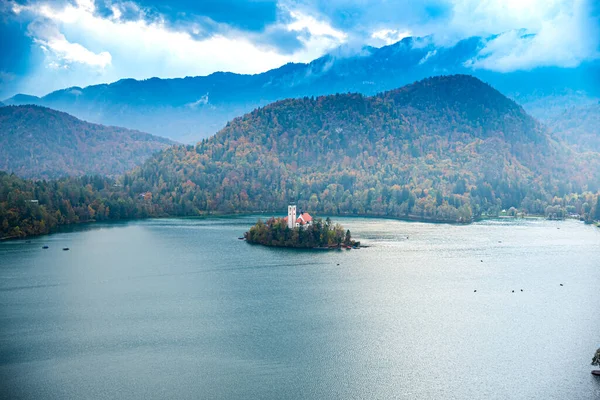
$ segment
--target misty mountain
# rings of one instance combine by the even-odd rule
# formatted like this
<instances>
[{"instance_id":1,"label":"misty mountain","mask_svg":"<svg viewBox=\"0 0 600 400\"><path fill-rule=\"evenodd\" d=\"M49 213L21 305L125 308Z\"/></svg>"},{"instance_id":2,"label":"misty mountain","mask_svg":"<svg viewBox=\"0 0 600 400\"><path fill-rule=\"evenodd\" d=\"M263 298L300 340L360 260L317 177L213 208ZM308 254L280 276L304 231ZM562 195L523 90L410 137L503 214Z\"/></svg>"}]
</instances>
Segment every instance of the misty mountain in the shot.
<instances>
[{"instance_id":1,"label":"misty mountain","mask_svg":"<svg viewBox=\"0 0 600 400\"><path fill-rule=\"evenodd\" d=\"M171 79L154 78L145 80L124 79L111 84L94 85L83 88L75 87L53 92L43 97L19 95L4 101L8 104L38 104L65 111L85 120L137 129L186 142L193 142L210 135L222 128L228 120L279 99L352 92L370 95L402 86L430 76L461 73L473 75L491 84L504 94L516 100L539 117L548 117L547 97L560 104L566 98L579 102L591 97L600 96L600 63L589 63L570 69L551 67L508 73L502 73L468 67L486 44L486 39L474 37L460 41L452 47L438 47L426 38L406 38L394 44L380 48L366 47L357 50L342 48L306 64L289 64L260 74L248 75L220 72L206 76Z\"/></svg>"},{"instance_id":2,"label":"misty mountain","mask_svg":"<svg viewBox=\"0 0 600 400\"><path fill-rule=\"evenodd\" d=\"M12 172L20 176L40 179L97 174L111 176L121 174L139 165L154 153L173 144L170 140L144 133L121 128L88 123L65 113L42 107L30 105L28 106L9 106L0 108L0 170Z\"/></svg>"},{"instance_id":3,"label":"misty mountain","mask_svg":"<svg viewBox=\"0 0 600 400\"><path fill-rule=\"evenodd\" d=\"M546 128L526 113L523 108L487 84L470 76L456 75L431 78L391 91L369 97L359 94L343 94L282 100L235 119L214 136L204 140L196 146L175 146L158 153L137 170L125 176L124 183L132 198L138 193L152 192L152 202L147 204L146 213L158 215L195 215L208 212L246 212L284 209L289 199L295 199L303 209L330 214L376 215L447 221L466 221L483 213L496 214L503 208L518 207L541 215L555 197L598 188L600 178L598 174L599 158L597 154L584 158L551 136Z\"/></svg>"},{"instance_id":4,"label":"misty mountain","mask_svg":"<svg viewBox=\"0 0 600 400\"><path fill-rule=\"evenodd\" d=\"M548 118L547 124L559 138L572 145L580 151L589 151L600 152L600 102L579 106L570 107Z\"/></svg>"}]
</instances>

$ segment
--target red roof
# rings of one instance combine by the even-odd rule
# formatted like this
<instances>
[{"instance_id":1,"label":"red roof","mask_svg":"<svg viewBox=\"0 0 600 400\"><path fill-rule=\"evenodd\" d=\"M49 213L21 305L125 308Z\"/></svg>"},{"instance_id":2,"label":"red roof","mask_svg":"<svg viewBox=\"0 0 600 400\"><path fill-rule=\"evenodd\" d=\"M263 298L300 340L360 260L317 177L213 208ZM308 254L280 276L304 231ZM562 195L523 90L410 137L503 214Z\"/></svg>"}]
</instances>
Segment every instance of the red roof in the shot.
<instances>
[{"instance_id":1,"label":"red roof","mask_svg":"<svg viewBox=\"0 0 600 400\"><path fill-rule=\"evenodd\" d=\"M304 212L297 218L296 223L303 225L307 223L310 223L313 219L311 215L310 217L310 214L306 212ZM287 216L283 218L283 221L287 222L288 218Z\"/></svg>"},{"instance_id":2,"label":"red roof","mask_svg":"<svg viewBox=\"0 0 600 400\"><path fill-rule=\"evenodd\" d=\"M298 217L297 222L303 225L312 221L312 217L306 212L304 212Z\"/></svg>"}]
</instances>

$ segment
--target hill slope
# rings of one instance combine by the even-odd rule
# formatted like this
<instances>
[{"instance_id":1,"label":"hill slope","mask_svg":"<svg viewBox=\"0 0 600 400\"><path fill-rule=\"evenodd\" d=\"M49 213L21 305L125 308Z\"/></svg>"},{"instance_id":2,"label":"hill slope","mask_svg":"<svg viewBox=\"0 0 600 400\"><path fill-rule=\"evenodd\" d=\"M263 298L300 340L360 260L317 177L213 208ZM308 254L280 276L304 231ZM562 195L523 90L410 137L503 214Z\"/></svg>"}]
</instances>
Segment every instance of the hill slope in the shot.
<instances>
[{"instance_id":1,"label":"hill slope","mask_svg":"<svg viewBox=\"0 0 600 400\"><path fill-rule=\"evenodd\" d=\"M574 146L581 151L589 151L600 152L600 101L599 103L571 107L561 112L556 114L545 121L550 128L554 131L559 138Z\"/></svg>"},{"instance_id":2,"label":"hill slope","mask_svg":"<svg viewBox=\"0 0 600 400\"><path fill-rule=\"evenodd\" d=\"M287 202L297 200L301 207L320 213L342 213L380 215L449 221L467 221L483 212L497 213L503 208L522 207L530 212L543 213L553 196L599 188L598 159L594 156L585 164L572 150L553 140L546 130L519 106L488 85L470 76L459 75L432 78L392 91L369 97L353 94L284 100L256 110L231 122L215 136L194 146L176 146L159 153L134 172L125 176L124 182L131 195L151 191L154 213L172 215L193 215L203 212L231 212L285 209Z\"/></svg>"},{"instance_id":3,"label":"hill slope","mask_svg":"<svg viewBox=\"0 0 600 400\"><path fill-rule=\"evenodd\" d=\"M10 171L24 177L39 178L52 178L69 175L75 176L87 174L118 175L140 164L154 153L174 143L166 139L135 131L114 127L109 127L85 122L65 113L38 106L8 106L0 108L0 170Z\"/></svg>"},{"instance_id":4,"label":"hill slope","mask_svg":"<svg viewBox=\"0 0 600 400\"><path fill-rule=\"evenodd\" d=\"M53 92L41 98L33 96L19 95L7 100L6 104L38 104L65 111L86 120L105 124L123 126L169 137L184 142L194 142L221 129L228 120L274 101L287 98L354 92L370 95L402 86L423 78L444 74L472 74L495 86L498 90L526 105L530 102L542 115L547 107L540 105L540 100L552 94L553 101L559 101L565 92L584 91L587 95L600 97L600 63L585 64L577 68L540 68L530 71L500 73L467 67L479 54L490 38L472 37L449 47L437 47L427 38L406 38L397 43L379 48L365 47L359 53L340 49L306 64L289 64L257 75L244 75L220 72L202 77L188 77L180 79L150 79L141 81L126 79L110 84L96 85L84 88L74 87Z\"/></svg>"}]
</instances>

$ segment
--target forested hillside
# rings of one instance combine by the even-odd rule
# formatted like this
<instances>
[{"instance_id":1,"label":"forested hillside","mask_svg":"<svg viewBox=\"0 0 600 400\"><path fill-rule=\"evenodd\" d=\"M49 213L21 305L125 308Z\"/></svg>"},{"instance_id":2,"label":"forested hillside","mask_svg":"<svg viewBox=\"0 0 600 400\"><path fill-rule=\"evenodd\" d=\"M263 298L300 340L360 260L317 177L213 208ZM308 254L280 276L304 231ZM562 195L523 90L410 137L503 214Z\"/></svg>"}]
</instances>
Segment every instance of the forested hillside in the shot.
<instances>
[{"instance_id":1,"label":"forested hillside","mask_svg":"<svg viewBox=\"0 0 600 400\"><path fill-rule=\"evenodd\" d=\"M86 122L64 113L43 107L31 106L9 106L0 108L0 170L13 172L22 177L45 179L66 176L79 176L89 174L98 174L112 176L119 175L139 165L153 154L173 144L171 141L148 134L115 127L109 127Z\"/></svg>"},{"instance_id":2,"label":"forested hillside","mask_svg":"<svg viewBox=\"0 0 600 400\"><path fill-rule=\"evenodd\" d=\"M595 103L582 106L574 106L554 115L546 121L548 125L558 137L570 144L580 151L589 151L600 152L600 103Z\"/></svg>"},{"instance_id":3,"label":"forested hillside","mask_svg":"<svg viewBox=\"0 0 600 400\"><path fill-rule=\"evenodd\" d=\"M22 179L14 175L0 172L0 238L15 238L48 233L60 225L74 224L83 222L145 217L150 215L143 202L136 202L120 191L123 189L111 179L97 176L93 177L68 178L52 181L35 181Z\"/></svg>"},{"instance_id":4,"label":"forested hillside","mask_svg":"<svg viewBox=\"0 0 600 400\"><path fill-rule=\"evenodd\" d=\"M280 101L233 120L218 134L194 146L172 146L158 153L137 169L114 180L98 177L71 178L54 181L27 181L0 172L0 237L18 237L49 232L58 225L96 220L264 211L282 213L290 201L296 201L301 209L320 214L352 214L467 223L478 217L499 214L503 209L559 217L576 213L589 222L600 219L598 195L600 164L597 152L578 153L555 139L519 106L483 82L469 76L450 76L429 79L372 97L350 94Z\"/></svg>"},{"instance_id":5,"label":"forested hillside","mask_svg":"<svg viewBox=\"0 0 600 400\"><path fill-rule=\"evenodd\" d=\"M158 154L133 173L126 175L124 183L131 193L152 192L154 203L168 215L196 215L203 212L226 212L281 210L291 200L296 200L303 209L332 214L381 215L426 220L468 222L474 217L496 213L514 206L530 213L543 214L555 198L598 189L600 181L598 155L589 154L585 158L559 143L518 105L478 79L468 76L457 75L427 79L409 86L372 97L350 94L286 100L277 102L234 120L215 136L194 146L172 147Z\"/></svg>"}]
</instances>

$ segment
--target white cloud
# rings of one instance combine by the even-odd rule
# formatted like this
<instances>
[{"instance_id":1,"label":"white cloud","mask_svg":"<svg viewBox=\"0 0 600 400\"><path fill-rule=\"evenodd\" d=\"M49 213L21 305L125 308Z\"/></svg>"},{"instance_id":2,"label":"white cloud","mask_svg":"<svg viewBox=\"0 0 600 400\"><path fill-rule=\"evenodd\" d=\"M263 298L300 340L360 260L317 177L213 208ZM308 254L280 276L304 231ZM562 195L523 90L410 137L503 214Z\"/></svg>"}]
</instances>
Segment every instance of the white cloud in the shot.
<instances>
[{"instance_id":1,"label":"white cloud","mask_svg":"<svg viewBox=\"0 0 600 400\"><path fill-rule=\"evenodd\" d=\"M293 21L284 27L289 31L298 32L298 39L304 44L304 49L293 57L293 61L298 62L309 62L316 58L346 42L348 35L340 30L336 30L326 22L297 11L290 11L289 14ZM309 32L308 36L302 33Z\"/></svg>"},{"instance_id":2,"label":"white cloud","mask_svg":"<svg viewBox=\"0 0 600 400\"><path fill-rule=\"evenodd\" d=\"M425 63L431 57L436 55L437 54L437 50L431 50L433 51L428 51L428 53L420 60L418 64L421 65Z\"/></svg>"},{"instance_id":3,"label":"white cloud","mask_svg":"<svg viewBox=\"0 0 600 400\"><path fill-rule=\"evenodd\" d=\"M403 39L403 38L411 36L411 32L407 30L402 30L404 31L393 29L383 29L375 31L371 34L371 39L376 39L375 45L389 45L397 42Z\"/></svg>"},{"instance_id":4,"label":"white cloud","mask_svg":"<svg viewBox=\"0 0 600 400\"><path fill-rule=\"evenodd\" d=\"M13 10L16 14L26 11L37 11L41 17L29 24L28 29L29 35L33 37L33 41L39 46L46 55L46 66L52 69L66 68L70 63L77 63L102 69L111 64L112 57L110 53L106 51L95 53L78 43L73 43L66 39L65 35L60 32L54 21L64 17L64 15L57 13L49 7L45 5L36 10L34 6L20 6L14 3ZM78 0L78 6L89 12L93 12L93 3L89 0ZM73 9L71 5L68 9Z\"/></svg>"},{"instance_id":5,"label":"white cloud","mask_svg":"<svg viewBox=\"0 0 600 400\"><path fill-rule=\"evenodd\" d=\"M539 29L544 22L561 12L572 8L574 1L568 0L452 0L452 11L449 23L449 29L471 34L496 33L509 30L525 28L534 30Z\"/></svg>"},{"instance_id":6,"label":"white cloud","mask_svg":"<svg viewBox=\"0 0 600 400\"><path fill-rule=\"evenodd\" d=\"M51 50L53 54L65 63L69 64L74 62L89 65L87 66L103 68L111 64L111 54L105 51L97 54L90 51L78 43L71 43L61 34L55 36L46 38L38 38L34 39L34 42L40 45L42 49ZM49 65L57 64L56 61L49 61Z\"/></svg>"},{"instance_id":7,"label":"white cloud","mask_svg":"<svg viewBox=\"0 0 600 400\"><path fill-rule=\"evenodd\" d=\"M391 44L411 35L428 36L422 40L413 42L414 47L424 47L434 43L447 46L470 36L487 36L505 32L493 40L488 41L480 54L468 64L473 67L504 71L534 68L541 65L574 66L587 59L597 58L600 41L599 23L590 10L600 0L435 0L428 2L417 0L378 1L354 0L279 0L280 19L266 27L264 32L246 32L213 21L204 25L206 17L199 16L175 23L166 21L160 14L140 7L135 1L119 1L109 5L113 15L102 17L96 14L93 0L76 0L70 3L41 0L18 6L13 0L0 0L0 12L9 5L21 21L33 19L38 30L30 29L35 40L46 56L46 63L28 76L21 89L36 94L42 94L66 86L82 86L113 81L126 77L141 79L157 76L164 78L200 75L206 75L219 70L243 73L258 73L291 62L308 62L343 45L335 54L359 52L364 44L379 46ZM293 45L282 45L276 41L269 42L262 39L279 32ZM426 4L438 6L437 14L427 10ZM522 29L536 36L522 37ZM427 56L420 61L428 62Z\"/></svg>"},{"instance_id":8,"label":"white cloud","mask_svg":"<svg viewBox=\"0 0 600 400\"><path fill-rule=\"evenodd\" d=\"M586 2L582 1L574 1L571 7L558 7L556 1L543 13L532 11L538 9L528 9L536 21L532 28L527 31L512 29L487 42L477 57L468 63L471 67L488 69L503 72L518 70L526 70L541 66L575 67L585 60L597 58L600 41L600 35ZM520 7L531 6L535 1L530 0ZM555 13L550 16L546 13Z\"/></svg>"},{"instance_id":9,"label":"white cloud","mask_svg":"<svg viewBox=\"0 0 600 400\"><path fill-rule=\"evenodd\" d=\"M357 40L377 46L392 44L407 35L426 37L432 40L414 42L413 46L424 46L432 43L438 46L449 47L466 38L474 36L488 37L503 33L502 37L488 43L482 54L471 63L475 67L506 71L534 68L541 65L572 66L577 65L583 60L597 58L600 39L600 0L381 0L303 0L312 8L320 10L336 21L339 26L348 27L347 32L350 36L358 36ZM536 37L523 40L518 33L523 29Z\"/></svg>"},{"instance_id":10,"label":"white cloud","mask_svg":"<svg viewBox=\"0 0 600 400\"><path fill-rule=\"evenodd\" d=\"M348 37L345 33L339 30L334 29L327 23L305 14L298 11L290 11L290 16L294 21L288 24L286 28L290 31L301 31L306 28L312 35L319 36L329 36L338 39L339 41L343 41Z\"/></svg>"},{"instance_id":11,"label":"white cloud","mask_svg":"<svg viewBox=\"0 0 600 400\"><path fill-rule=\"evenodd\" d=\"M200 40L184 30L177 30L158 17L150 21L144 19L132 20L120 20L118 12L107 19L94 14L94 3L90 0L79 0L74 4L68 4L58 9L49 3L39 3L19 7L20 12L28 11L39 19L30 31L37 44L50 52L47 64L76 63L97 69L103 69L102 74L89 74L87 78L71 84L81 86L129 77L143 79L158 76L163 78L202 75L206 75L216 71L228 71L240 73L256 73L280 66L288 62L307 62L338 46L346 40L346 33L333 28L325 21L300 12L290 11L291 21L278 23L288 31L296 33L304 47L290 54L282 54L275 49L257 45L252 42L252 36L232 29ZM38 87L33 91L45 90L49 91L55 88ZM29 81L38 83L44 79L40 76ZM71 77L81 78L84 74L79 73ZM43 74L44 70L40 69L37 74Z\"/></svg>"},{"instance_id":12,"label":"white cloud","mask_svg":"<svg viewBox=\"0 0 600 400\"><path fill-rule=\"evenodd\" d=\"M201 97L196 101L191 103L186 104L187 107L190 108L194 109L199 107L203 105L207 105L209 102L209 93L207 93Z\"/></svg>"}]
</instances>

